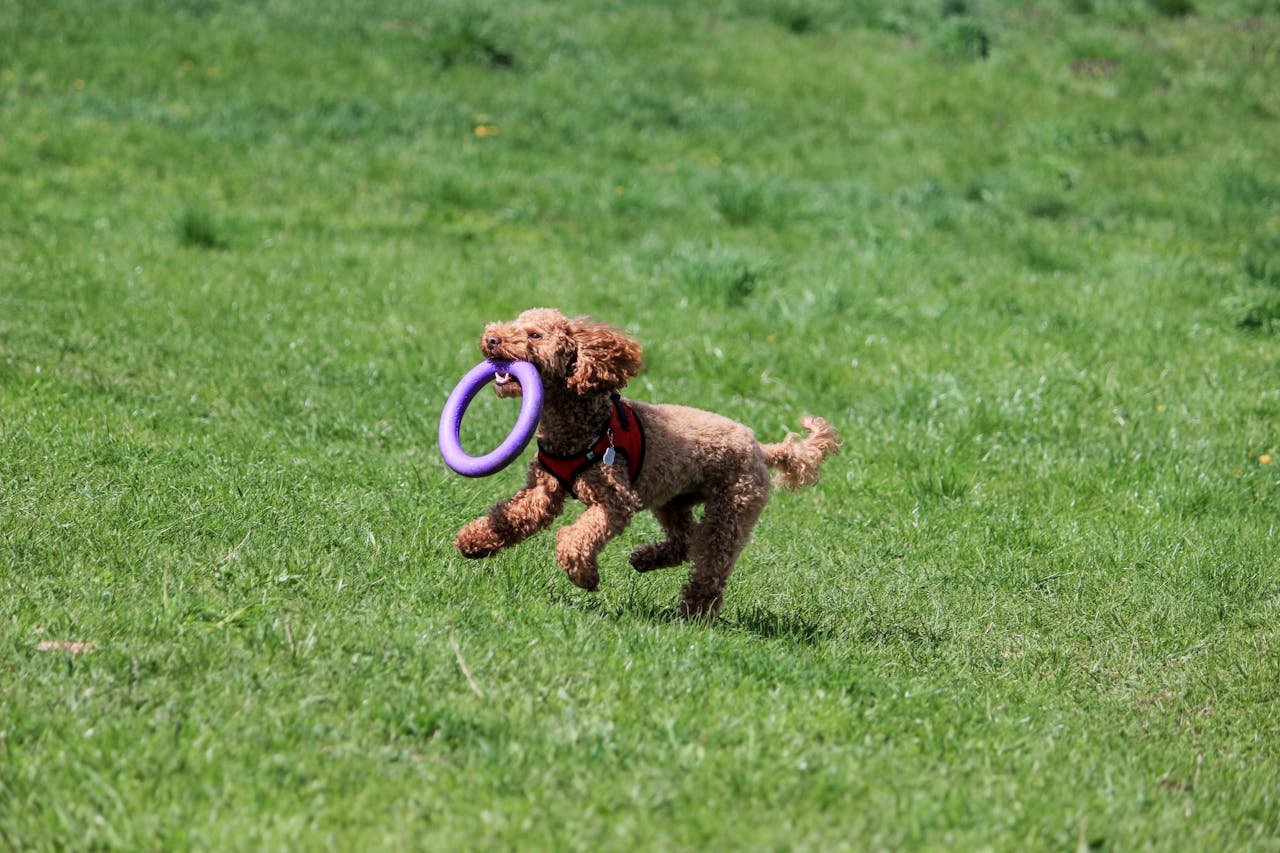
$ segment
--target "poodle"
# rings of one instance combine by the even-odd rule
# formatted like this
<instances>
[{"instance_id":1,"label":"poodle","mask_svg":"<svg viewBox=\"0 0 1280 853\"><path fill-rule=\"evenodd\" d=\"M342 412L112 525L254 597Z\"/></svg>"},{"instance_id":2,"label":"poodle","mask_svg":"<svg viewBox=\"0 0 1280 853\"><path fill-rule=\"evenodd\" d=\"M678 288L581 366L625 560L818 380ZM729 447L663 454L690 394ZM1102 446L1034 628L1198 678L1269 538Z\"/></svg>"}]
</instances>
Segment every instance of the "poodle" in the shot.
<instances>
[{"instance_id":1,"label":"poodle","mask_svg":"<svg viewBox=\"0 0 1280 853\"><path fill-rule=\"evenodd\" d=\"M724 586L770 494L769 468L778 469L780 484L791 489L815 484L824 458L838 450L839 434L821 417L804 417L805 439L790 433L782 443L760 445L750 429L726 417L693 408L620 399L618 392L643 369L641 346L617 329L586 317L571 319L551 308L526 310L512 322L487 325L479 344L485 358L528 361L536 366L544 387L544 405L537 438L539 453L530 464L525 488L459 530L454 544L466 558L485 558L550 526L571 495L587 506L573 523L557 531L555 556L573 583L587 591L599 588L598 553L643 508L653 512L666 538L639 548L630 555L631 566L641 572L693 563L679 606L679 616L713 618L722 606ZM519 381L504 377L495 388L500 397L520 396ZM704 507L700 520L693 511L699 504Z\"/></svg>"}]
</instances>

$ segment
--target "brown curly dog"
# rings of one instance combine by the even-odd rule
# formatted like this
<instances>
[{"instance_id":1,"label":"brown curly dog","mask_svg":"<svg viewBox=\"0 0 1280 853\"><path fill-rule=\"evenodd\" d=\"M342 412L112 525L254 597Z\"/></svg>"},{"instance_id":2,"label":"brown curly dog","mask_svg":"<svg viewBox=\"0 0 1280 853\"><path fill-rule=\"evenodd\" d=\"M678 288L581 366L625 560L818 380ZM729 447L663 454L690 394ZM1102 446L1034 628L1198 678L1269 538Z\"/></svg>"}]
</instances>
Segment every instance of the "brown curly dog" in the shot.
<instances>
[{"instance_id":1,"label":"brown curly dog","mask_svg":"<svg viewBox=\"0 0 1280 853\"><path fill-rule=\"evenodd\" d=\"M806 439L790 433L782 443L760 445L749 428L722 416L688 407L621 400L617 394L642 368L641 346L613 327L585 318L569 319L553 309L532 309L510 322L486 326L479 343L485 358L529 361L538 369L544 388L544 404L538 435L539 454L529 465L526 487L458 531L455 544L463 556L481 558L518 543L551 525L571 494L587 505L577 520L557 532L556 558L575 585L591 591L599 587L598 554L610 539L620 533L638 510L650 509L665 532L664 540L639 547L629 559L640 572L693 562L679 608L680 616L714 616L722 606L724 586L770 494L769 468L779 469L781 485L796 488L816 483L821 462L838 448L838 434L823 418L805 417ZM519 383L512 378L497 387L499 396L519 396ZM694 507L705 505L701 519L695 519Z\"/></svg>"}]
</instances>

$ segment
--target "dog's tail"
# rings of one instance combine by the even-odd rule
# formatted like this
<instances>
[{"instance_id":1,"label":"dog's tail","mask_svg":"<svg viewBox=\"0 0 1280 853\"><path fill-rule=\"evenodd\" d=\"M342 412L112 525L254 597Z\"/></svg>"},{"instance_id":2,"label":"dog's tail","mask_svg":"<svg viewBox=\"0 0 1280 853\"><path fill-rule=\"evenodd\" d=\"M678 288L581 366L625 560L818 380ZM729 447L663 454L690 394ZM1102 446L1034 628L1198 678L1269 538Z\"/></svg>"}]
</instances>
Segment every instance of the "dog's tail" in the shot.
<instances>
[{"instance_id":1,"label":"dog's tail","mask_svg":"<svg viewBox=\"0 0 1280 853\"><path fill-rule=\"evenodd\" d=\"M823 418L812 416L805 416L800 423L808 434L802 439L795 433L789 433L781 443L761 445L768 467L779 470L778 482L786 489L796 489L815 484L818 480L821 464L828 456L838 452L840 438L836 430Z\"/></svg>"}]
</instances>

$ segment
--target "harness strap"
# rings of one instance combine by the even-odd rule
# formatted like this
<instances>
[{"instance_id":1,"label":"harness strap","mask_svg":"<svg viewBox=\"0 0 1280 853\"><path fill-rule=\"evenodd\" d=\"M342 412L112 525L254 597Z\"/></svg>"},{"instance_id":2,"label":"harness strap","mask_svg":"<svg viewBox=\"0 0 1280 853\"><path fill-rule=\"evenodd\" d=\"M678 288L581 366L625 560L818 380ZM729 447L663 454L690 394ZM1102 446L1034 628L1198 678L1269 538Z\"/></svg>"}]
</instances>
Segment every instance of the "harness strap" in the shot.
<instances>
[{"instance_id":1,"label":"harness strap","mask_svg":"<svg viewBox=\"0 0 1280 853\"><path fill-rule=\"evenodd\" d=\"M573 485L579 477L596 464L606 460L607 452L612 448L615 453L626 457L631 482L635 483L644 464L645 444L642 424L634 410L615 393L612 397L613 405L608 422L598 438L585 450L572 456L558 456L547 452L539 441L538 462L575 496Z\"/></svg>"}]
</instances>

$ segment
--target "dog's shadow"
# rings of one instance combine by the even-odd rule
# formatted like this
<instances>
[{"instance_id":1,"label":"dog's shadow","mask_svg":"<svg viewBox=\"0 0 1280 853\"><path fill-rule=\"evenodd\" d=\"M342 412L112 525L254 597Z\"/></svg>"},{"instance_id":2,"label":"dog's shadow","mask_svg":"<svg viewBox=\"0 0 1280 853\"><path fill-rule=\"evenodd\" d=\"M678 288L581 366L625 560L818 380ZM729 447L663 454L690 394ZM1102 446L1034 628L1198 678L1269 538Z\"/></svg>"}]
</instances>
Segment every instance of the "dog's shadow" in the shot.
<instances>
[{"instance_id":1,"label":"dog's shadow","mask_svg":"<svg viewBox=\"0 0 1280 853\"><path fill-rule=\"evenodd\" d=\"M807 645L814 645L833 638L835 634L831 626L819 621L776 612L762 607L727 608L715 619L703 618L683 619L678 616L676 608L634 599L606 602L596 596L576 600L574 604L586 612L616 621L631 620L656 624L680 624L699 627L707 630L751 634L767 640L780 640Z\"/></svg>"},{"instance_id":2,"label":"dog's shadow","mask_svg":"<svg viewBox=\"0 0 1280 853\"><path fill-rule=\"evenodd\" d=\"M758 607L739 608L722 618L727 629L750 633L765 639L782 640L811 646L832 639L835 633L831 626L818 619L811 619Z\"/></svg>"}]
</instances>

